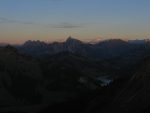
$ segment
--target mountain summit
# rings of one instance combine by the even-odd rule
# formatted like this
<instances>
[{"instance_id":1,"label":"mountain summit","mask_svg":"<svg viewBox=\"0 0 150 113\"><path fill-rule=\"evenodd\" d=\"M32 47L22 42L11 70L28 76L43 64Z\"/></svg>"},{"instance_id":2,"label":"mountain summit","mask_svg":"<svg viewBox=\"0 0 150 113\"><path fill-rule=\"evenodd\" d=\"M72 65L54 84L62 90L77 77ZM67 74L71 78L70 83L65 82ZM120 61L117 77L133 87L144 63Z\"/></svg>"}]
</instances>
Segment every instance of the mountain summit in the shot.
<instances>
[{"instance_id":1,"label":"mountain summit","mask_svg":"<svg viewBox=\"0 0 150 113\"><path fill-rule=\"evenodd\" d=\"M81 44L82 42L80 40L73 38L70 36L69 36L66 41L65 43L70 45L71 44L78 44L76 43Z\"/></svg>"}]
</instances>

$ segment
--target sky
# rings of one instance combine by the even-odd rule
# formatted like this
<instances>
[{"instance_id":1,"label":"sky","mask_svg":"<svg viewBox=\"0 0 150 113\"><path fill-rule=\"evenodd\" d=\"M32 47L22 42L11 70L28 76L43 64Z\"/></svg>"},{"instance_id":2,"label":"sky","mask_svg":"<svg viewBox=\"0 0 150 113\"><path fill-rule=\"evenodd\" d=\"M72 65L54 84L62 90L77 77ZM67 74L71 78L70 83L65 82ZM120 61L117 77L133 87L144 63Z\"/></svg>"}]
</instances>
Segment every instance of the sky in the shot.
<instances>
[{"instance_id":1,"label":"sky","mask_svg":"<svg viewBox=\"0 0 150 113\"><path fill-rule=\"evenodd\" d=\"M71 36L84 41L94 40L101 39L119 38L124 39L139 39L150 38L150 0L0 0L0 42L15 43L22 43L27 40L40 40L48 42L55 41L61 41L65 40L69 36Z\"/></svg>"}]
</instances>

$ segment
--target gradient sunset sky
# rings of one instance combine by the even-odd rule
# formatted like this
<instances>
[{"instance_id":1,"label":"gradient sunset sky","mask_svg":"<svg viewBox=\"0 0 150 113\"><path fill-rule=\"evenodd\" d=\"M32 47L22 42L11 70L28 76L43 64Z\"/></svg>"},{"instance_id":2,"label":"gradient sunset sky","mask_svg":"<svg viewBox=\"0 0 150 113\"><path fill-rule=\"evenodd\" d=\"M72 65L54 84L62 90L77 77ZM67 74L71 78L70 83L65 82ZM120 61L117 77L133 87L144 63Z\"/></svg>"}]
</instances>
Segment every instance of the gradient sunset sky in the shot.
<instances>
[{"instance_id":1,"label":"gradient sunset sky","mask_svg":"<svg viewBox=\"0 0 150 113\"><path fill-rule=\"evenodd\" d=\"M78 39L86 41L93 40L98 38L103 39L111 38L134 39L139 39L150 38L150 0L0 0L0 42L18 43L22 43L26 40L36 40L49 41L47 42L54 41L61 41L66 39L70 35Z\"/></svg>"}]
</instances>

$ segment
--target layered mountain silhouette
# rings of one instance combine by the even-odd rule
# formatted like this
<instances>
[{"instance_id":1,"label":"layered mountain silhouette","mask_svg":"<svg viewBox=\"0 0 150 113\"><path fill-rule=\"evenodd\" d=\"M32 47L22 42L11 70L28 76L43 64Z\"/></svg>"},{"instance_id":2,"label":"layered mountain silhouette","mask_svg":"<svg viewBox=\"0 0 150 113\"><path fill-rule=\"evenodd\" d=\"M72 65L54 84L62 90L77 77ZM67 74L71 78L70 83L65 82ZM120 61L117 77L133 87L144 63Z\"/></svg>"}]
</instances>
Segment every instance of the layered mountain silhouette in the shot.
<instances>
[{"instance_id":1,"label":"layered mountain silhouette","mask_svg":"<svg viewBox=\"0 0 150 113\"><path fill-rule=\"evenodd\" d=\"M71 37L67 37L69 38L64 42L61 43L57 42L51 43L49 44L44 42L38 41L28 41L24 43L24 44L17 48L23 53L29 54L29 55L38 57L50 55L56 54L62 52L66 52L66 51L74 53L80 52L78 53L83 53L87 47L88 46L84 46L87 45L82 42L78 40Z\"/></svg>"},{"instance_id":2,"label":"layered mountain silhouette","mask_svg":"<svg viewBox=\"0 0 150 113\"><path fill-rule=\"evenodd\" d=\"M68 37L66 41L61 43L57 42L51 43L47 43L39 41L28 41L26 42L22 45L18 47L19 51L23 53L28 54L32 56L40 57L44 56L51 55L62 52L66 52L66 51L77 54L83 55L85 56L99 59L100 58L109 58L123 56L127 55L125 56L137 55L136 52L143 52L143 53L150 49L149 43L147 44L140 45L128 43L128 42L118 39L112 39L104 41L99 42L94 44L86 43L71 37Z\"/></svg>"},{"instance_id":3,"label":"layered mountain silhouette","mask_svg":"<svg viewBox=\"0 0 150 113\"><path fill-rule=\"evenodd\" d=\"M139 113L150 113L149 104L150 104L149 85L150 46L150 43L140 44L132 44L119 39L112 39L99 42L94 44L86 43L74 38L70 37L64 42L47 43L40 41L28 41L23 44L24 45L14 46L9 45L0 47L0 112L19 112L32 113L30 112L38 113L40 112L45 113L49 112L54 113L62 112L85 113L132 113L132 112Z\"/></svg>"}]
</instances>

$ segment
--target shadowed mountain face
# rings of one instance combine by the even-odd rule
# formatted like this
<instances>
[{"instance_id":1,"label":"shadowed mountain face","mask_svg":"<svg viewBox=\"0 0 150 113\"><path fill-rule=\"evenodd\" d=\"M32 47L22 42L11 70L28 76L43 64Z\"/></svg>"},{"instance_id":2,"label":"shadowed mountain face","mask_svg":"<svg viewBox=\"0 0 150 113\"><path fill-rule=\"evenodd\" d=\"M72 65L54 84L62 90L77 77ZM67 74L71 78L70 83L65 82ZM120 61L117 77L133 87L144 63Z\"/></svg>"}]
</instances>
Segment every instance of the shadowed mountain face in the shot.
<instances>
[{"instance_id":1,"label":"shadowed mountain face","mask_svg":"<svg viewBox=\"0 0 150 113\"><path fill-rule=\"evenodd\" d=\"M116 98L113 104L114 104L113 107L114 111L118 112L119 113L130 113L134 112L135 113L149 113L150 111L149 106L150 108L150 60L146 60L142 66L141 69L136 72L131 79L128 84L121 92Z\"/></svg>"},{"instance_id":2,"label":"shadowed mountain face","mask_svg":"<svg viewBox=\"0 0 150 113\"><path fill-rule=\"evenodd\" d=\"M2 106L18 105L23 104L23 101L27 101L30 103L31 103L35 100L39 100L38 94L36 94L36 88L38 85L38 83L40 83L42 75L41 70L37 62L31 58L26 57L19 54L16 49L10 46L8 46L4 48L0 48L0 85L1 89L0 101ZM32 95L36 95L34 96ZM37 95L37 98L36 96Z\"/></svg>"},{"instance_id":3,"label":"shadowed mountain face","mask_svg":"<svg viewBox=\"0 0 150 113\"><path fill-rule=\"evenodd\" d=\"M69 101L73 100L89 93L94 92L98 89L101 90L102 86L106 82L99 77L106 75L111 78L111 73L107 70L103 68L101 62L68 52L65 52L50 56L48 56L43 59L37 59L24 55L20 54L16 49L10 46L5 46L7 47L0 48L0 88L1 92L0 97L0 112L13 111L24 111L24 108L26 112L27 112L41 109L46 106ZM39 109L35 109L37 105Z\"/></svg>"},{"instance_id":4,"label":"shadowed mountain face","mask_svg":"<svg viewBox=\"0 0 150 113\"><path fill-rule=\"evenodd\" d=\"M50 112L54 113L63 112L94 113L110 113L133 113L131 112L140 113L149 113L150 96L149 93L149 69L150 61L149 52L150 48L149 43L137 45L126 42L118 39L104 41L99 43L93 44L84 43L80 41L70 37L65 42L59 43L57 42L49 44L39 41L28 41L23 45L14 47L10 46L0 47L0 112L27 112L25 113L36 112L34 113L40 112L45 113Z\"/></svg>"},{"instance_id":5,"label":"shadowed mountain face","mask_svg":"<svg viewBox=\"0 0 150 113\"><path fill-rule=\"evenodd\" d=\"M97 100L101 97L98 96L94 101L95 106L94 107L91 102L90 106L92 106L91 109L88 109L88 113L94 112L95 113L101 112L102 113L134 113L149 113L150 111L150 92L149 94L150 87L149 82L150 84L150 60L148 59L147 59L142 62L144 62L139 69L135 74L133 74L132 78L127 82L126 83L123 88L118 91L117 92L113 98L112 100L108 101L108 104L105 100L106 103L107 104L102 107L98 105L102 104L101 103L99 99L99 101ZM115 86L115 90L116 88L118 86ZM97 107L96 106L99 106L99 108Z\"/></svg>"}]
</instances>

